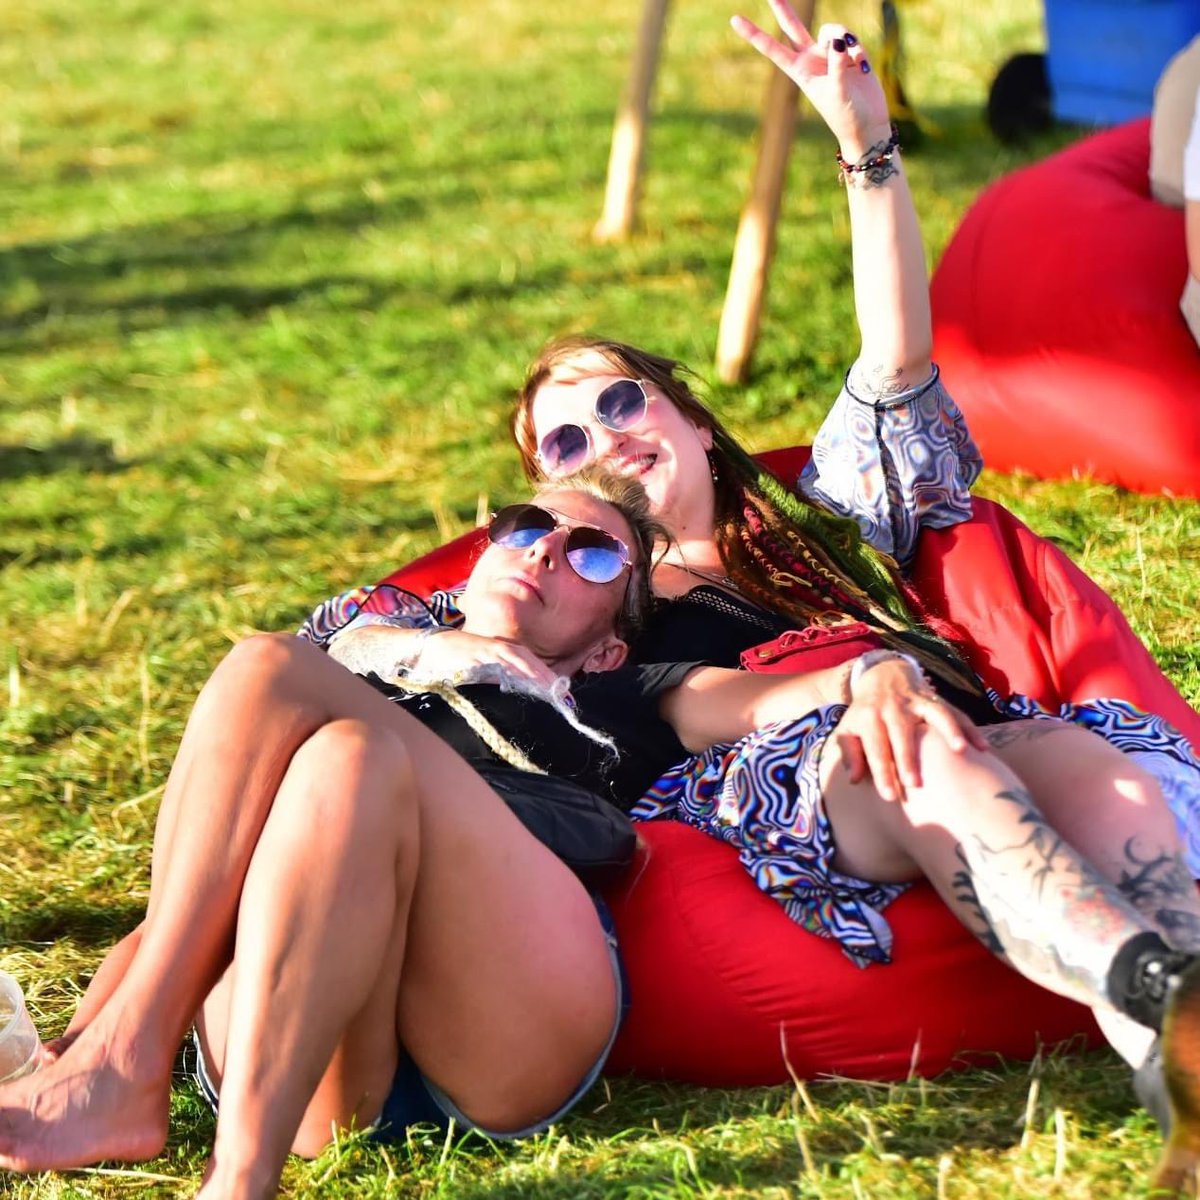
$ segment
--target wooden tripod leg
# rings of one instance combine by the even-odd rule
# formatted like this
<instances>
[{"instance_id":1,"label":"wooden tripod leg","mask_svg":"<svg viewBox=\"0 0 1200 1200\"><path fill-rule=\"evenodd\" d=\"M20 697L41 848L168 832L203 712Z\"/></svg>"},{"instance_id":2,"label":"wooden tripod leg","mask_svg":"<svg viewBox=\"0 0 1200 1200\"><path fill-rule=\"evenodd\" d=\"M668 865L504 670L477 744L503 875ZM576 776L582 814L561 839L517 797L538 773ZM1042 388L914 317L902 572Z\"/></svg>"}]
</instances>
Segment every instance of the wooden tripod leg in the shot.
<instances>
[{"instance_id":1,"label":"wooden tripod leg","mask_svg":"<svg viewBox=\"0 0 1200 1200\"><path fill-rule=\"evenodd\" d=\"M603 213L593 231L594 238L599 241L621 240L631 233L634 221L650 102L670 0L645 0L632 71L616 118L611 146Z\"/></svg>"},{"instance_id":2,"label":"wooden tripod leg","mask_svg":"<svg viewBox=\"0 0 1200 1200\"><path fill-rule=\"evenodd\" d=\"M789 78L773 66L760 131L760 145L750 197L741 215L718 336L716 368L720 380L731 383L743 380L756 342L769 272L789 155L797 118L798 89ZM796 5L802 23L811 28L816 0Z\"/></svg>"}]
</instances>

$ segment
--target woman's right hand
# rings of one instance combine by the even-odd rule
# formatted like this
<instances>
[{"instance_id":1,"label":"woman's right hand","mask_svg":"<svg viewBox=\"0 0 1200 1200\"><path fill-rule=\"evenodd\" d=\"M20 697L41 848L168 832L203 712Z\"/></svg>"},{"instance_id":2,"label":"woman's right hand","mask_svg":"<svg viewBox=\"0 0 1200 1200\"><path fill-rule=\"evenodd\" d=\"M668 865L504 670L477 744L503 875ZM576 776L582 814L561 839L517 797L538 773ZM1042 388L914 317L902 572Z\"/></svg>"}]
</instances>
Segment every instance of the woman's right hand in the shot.
<instances>
[{"instance_id":1,"label":"woman's right hand","mask_svg":"<svg viewBox=\"0 0 1200 1200\"><path fill-rule=\"evenodd\" d=\"M923 678L918 680L906 660L898 656L870 667L852 687L850 701L834 735L853 784L870 778L884 800L903 800L906 787L920 787L919 740L926 728L942 737L951 750L962 753L969 747L989 749L982 733L967 716L938 696Z\"/></svg>"},{"instance_id":2,"label":"woman's right hand","mask_svg":"<svg viewBox=\"0 0 1200 1200\"><path fill-rule=\"evenodd\" d=\"M473 634L460 630L449 629L425 638L420 644L415 666L421 675L448 679L473 668L493 664L499 665L512 675L544 688L551 687L559 675L533 653L520 645L500 639Z\"/></svg>"}]
</instances>

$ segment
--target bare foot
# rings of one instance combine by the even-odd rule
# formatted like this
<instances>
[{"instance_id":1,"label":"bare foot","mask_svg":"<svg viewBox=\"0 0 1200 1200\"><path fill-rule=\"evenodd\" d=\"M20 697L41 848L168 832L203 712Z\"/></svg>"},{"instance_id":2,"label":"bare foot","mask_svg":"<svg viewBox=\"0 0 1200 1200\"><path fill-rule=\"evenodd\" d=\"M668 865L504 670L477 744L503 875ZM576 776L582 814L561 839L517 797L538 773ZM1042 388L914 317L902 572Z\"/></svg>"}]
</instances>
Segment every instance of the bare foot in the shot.
<instances>
[{"instance_id":1,"label":"bare foot","mask_svg":"<svg viewBox=\"0 0 1200 1200\"><path fill-rule=\"evenodd\" d=\"M41 1062L43 1066L57 1061L62 1055L78 1038L83 1030L79 1029L72 1033L65 1033L59 1037L43 1042L41 1050Z\"/></svg>"},{"instance_id":2,"label":"bare foot","mask_svg":"<svg viewBox=\"0 0 1200 1200\"><path fill-rule=\"evenodd\" d=\"M28 1172L75 1167L109 1159L140 1161L157 1156L166 1142L171 1068L149 1071L137 1063L137 1053L115 1054L91 1028L83 1033L64 1057L43 1066L38 1072L0 1088L0 1169Z\"/></svg>"}]
</instances>

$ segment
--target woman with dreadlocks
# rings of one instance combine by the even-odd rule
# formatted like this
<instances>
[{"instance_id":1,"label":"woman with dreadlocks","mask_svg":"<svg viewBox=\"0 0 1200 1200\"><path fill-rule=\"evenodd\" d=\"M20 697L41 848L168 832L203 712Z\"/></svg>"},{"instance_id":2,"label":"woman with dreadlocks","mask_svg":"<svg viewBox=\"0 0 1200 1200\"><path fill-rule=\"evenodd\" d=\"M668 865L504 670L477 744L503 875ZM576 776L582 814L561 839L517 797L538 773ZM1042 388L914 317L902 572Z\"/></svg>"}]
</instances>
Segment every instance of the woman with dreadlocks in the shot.
<instances>
[{"instance_id":1,"label":"woman with dreadlocks","mask_svg":"<svg viewBox=\"0 0 1200 1200\"><path fill-rule=\"evenodd\" d=\"M540 693L487 663L483 674L449 678L424 658L443 638L409 632L409 646L393 640L365 684L299 639L266 635L236 646L205 687L189 719L156 823L149 906L143 923L107 955L66 1032L36 1074L0 1086L0 1170L36 1171L157 1155L165 1142L174 1049L194 1022L198 1083L218 1111L214 1150L200 1195L206 1200L246 1200L273 1195L288 1148L312 1156L348 1125L395 1137L417 1120L517 1138L544 1129L580 1099L602 1067L628 1002L615 927L579 870L576 848L592 846L675 760L762 729L786 731L830 693L870 708L897 664L769 677L686 662L624 668L625 642L649 604L647 569L659 530L635 481L583 472L495 515L461 598L467 633L524 647L562 685ZM1144 857L1178 860L1174 823L1150 784L1127 771L1130 793L1095 796L1091 857L1059 837L1056 817L1071 799L1060 780L1017 775L1002 741L984 749L965 720L928 701L928 727L916 739L924 781L896 805L845 770L846 740L822 757L820 781L831 890L875 914L906 883L925 874L968 928L1030 978L1149 1034L1161 1028L1176 1120L1160 1183L1192 1170L1200 1143L1200 956L1171 950L1160 935L1200 916L1194 891L1172 906L1124 897L1105 876L1126 837L1131 799L1140 805L1136 843ZM1079 780L1121 756L1099 740L1071 728ZM853 922L828 931L855 952ZM805 861L803 837L780 845Z\"/></svg>"},{"instance_id":2,"label":"woman with dreadlocks","mask_svg":"<svg viewBox=\"0 0 1200 1200\"><path fill-rule=\"evenodd\" d=\"M1200 766L1182 734L1119 700L1100 700L1051 715L1026 697L991 698L951 641L941 636L903 573L922 528L950 527L971 517L969 489L982 468L979 455L932 362L929 306L920 234L883 98L860 43L843 26L825 25L814 40L784 0L771 1L791 44L783 45L740 17L734 29L796 81L835 133L850 206L861 349L796 491L753 461L693 392L680 363L615 341L575 337L551 343L528 370L513 423L528 476L559 478L595 461L640 481L670 538L660 547L651 582L659 603L633 650L640 662L697 661L736 667L745 651L791 631L858 630L846 646L857 656L806 717L704 752L663 777L636 812L642 817L675 816L735 844L756 882L814 933L835 937L858 962L887 961L891 935L881 911L891 897L888 838L876 815L831 831L826 794L834 762L845 763L851 783L870 781L885 799L895 800L921 787L921 742L965 713L967 736L953 739L959 754L986 745L1035 796L1055 796L1054 826L1183 949L1200 949L1200 925L1191 918L1193 885L1177 856L1152 854L1144 838L1145 814L1161 788L1188 843L1187 868L1200 876ZM403 614L356 616L337 601L316 613L305 632L348 662L422 633L370 624L404 625ZM498 657L515 672L538 680L541 666L512 646L496 647L458 631L453 593L440 593L432 609L445 633L427 651L442 669ZM1110 1039L1143 1075L1142 1098L1164 1111L1146 1028L1100 1016ZM1011 961L1066 984L1072 968L1030 944ZM1094 819L1100 797L1120 798L1124 837ZM1090 754L1097 732L1126 754ZM971 870L962 871L960 899L971 906ZM964 792L951 790L945 803L966 803Z\"/></svg>"},{"instance_id":3,"label":"woman with dreadlocks","mask_svg":"<svg viewBox=\"0 0 1200 1200\"><path fill-rule=\"evenodd\" d=\"M1026 697L991 698L950 640L941 637L903 573L922 529L950 527L971 517L969 490L983 464L933 362L928 294L920 234L884 99L860 42L843 26L825 25L814 39L784 0L770 0L789 43L783 45L740 17L735 30L795 80L834 132L851 214L856 303L863 344L796 491L754 462L689 387L687 371L675 361L614 341L572 336L549 344L529 369L514 418L514 433L530 478L560 477L595 461L640 481L670 538L660 549L651 581L659 603L633 650L640 662L702 661L733 667L747 650L791 631L858 630L844 645L859 657L849 677L833 677L825 702L801 720L707 752L664 777L638 810L643 817L674 815L738 845L756 882L783 902L792 917L824 936L835 936L860 962L887 960L891 937L880 911L890 892L857 893L835 870L821 775L840 756L856 782L870 778L886 799L920 786L918 742L928 727L943 727L957 709L978 726L958 747L983 741L1036 793L1066 797L1054 814L1058 830L1145 910L1190 912L1191 883L1175 858L1146 858L1138 832L1146 794L1161 787L1186 837L1191 874L1200 876L1200 767L1185 739L1162 721L1115 700L1075 706L1056 720ZM338 627L334 653L350 659L386 643L396 629L370 629L367 613L346 626L344 605L317 612L306 632L322 642ZM539 664L508 648L451 631L429 644L441 667L501 657L515 672L539 678ZM1099 794L1125 796L1128 832L1121 855L1100 848L1123 843L1095 827L1093 802ZM1149 1038L1140 1027L1106 1030L1135 1068L1147 1058ZM1097 769L1077 771L1084 730L1099 733L1127 754L1091 758ZM1180 947L1200 947L1200 926L1181 918L1169 936ZM438 622L450 631L457 622L452 592L434 598ZM843 868L847 834L837 838ZM864 821L868 841L879 826Z\"/></svg>"}]
</instances>

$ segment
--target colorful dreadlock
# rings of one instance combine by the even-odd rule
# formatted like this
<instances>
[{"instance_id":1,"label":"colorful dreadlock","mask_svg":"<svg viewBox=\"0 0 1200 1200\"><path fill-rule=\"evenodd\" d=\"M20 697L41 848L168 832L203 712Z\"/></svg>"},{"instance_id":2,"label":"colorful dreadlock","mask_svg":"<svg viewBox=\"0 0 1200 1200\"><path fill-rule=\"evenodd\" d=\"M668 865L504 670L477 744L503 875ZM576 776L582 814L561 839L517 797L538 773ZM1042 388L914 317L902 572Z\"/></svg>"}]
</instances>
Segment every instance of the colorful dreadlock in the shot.
<instances>
[{"instance_id":1,"label":"colorful dreadlock","mask_svg":"<svg viewBox=\"0 0 1200 1200\"><path fill-rule=\"evenodd\" d=\"M719 481L719 491L741 495L742 505L724 506L715 534L725 570L748 599L801 625L839 615L866 623L888 646L917 655L928 671L972 693L984 695L981 684L947 636L949 627L931 617L913 588L904 581L894 560L867 544L856 521L810 505L749 456L719 424L714 427L713 457L718 473L729 471L733 478Z\"/></svg>"}]
</instances>

